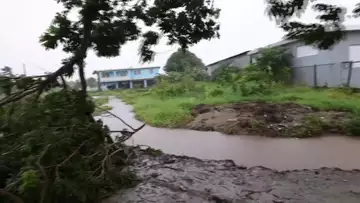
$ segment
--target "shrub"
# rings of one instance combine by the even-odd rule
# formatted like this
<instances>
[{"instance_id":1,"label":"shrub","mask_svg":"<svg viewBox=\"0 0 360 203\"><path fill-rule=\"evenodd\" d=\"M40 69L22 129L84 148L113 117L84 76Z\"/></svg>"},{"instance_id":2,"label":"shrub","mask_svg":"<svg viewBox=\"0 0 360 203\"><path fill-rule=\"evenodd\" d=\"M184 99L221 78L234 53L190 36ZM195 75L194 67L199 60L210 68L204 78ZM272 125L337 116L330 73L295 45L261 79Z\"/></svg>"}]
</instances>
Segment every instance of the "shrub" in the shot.
<instances>
[{"instance_id":1,"label":"shrub","mask_svg":"<svg viewBox=\"0 0 360 203\"><path fill-rule=\"evenodd\" d=\"M346 127L345 128L349 134L349 135L354 136L360 136L360 115L358 114L354 115L353 116L346 124Z\"/></svg>"},{"instance_id":2,"label":"shrub","mask_svg":"<svg viewBox=\"0 0 360 203\"><path fill-rule=\"evenodd\" d=\"M267 84L262 81L250 81L248 82L243 82L238 85L238 89L241 93L243 96L258 95L264 94L268 94L271 92L268 84Z\"/></svg>"},{"instance_id":3,"label":"shrub","mask_svg":"<svg viewBox=\"0 0 360 203\"><path fill-rule=\"evenodd\" d=\"M165 75L159 75L155 77L155 81L157 85L158 84L165 82L172 82L170 83L176 82L180 82L182 79L184 75L183 73L177 72L169 72Z\"/></svg>"},{"instance_id":4,"label":"shrub","mask_svg":"<svg viewBox=\"0 0 360 203\"><path fill-rule=\"evenodd\" d=\"M241 92L242 96L246 96L258 94L267 94L271 92L270 89L272 85L271 77L266 73L262 71L255 65L249 65L249 66L245 68L242 72L242 74L237 75L233 75L234 81L237 81L232 84L232 88L234 92Z\"/></svg>"},{"instance_id":5,"label":"shrub","mask_svg":"<svg viewBox=\"0 0 360 203\"><path fill-rule=\"evenodd\" d=\"M205 94L205 88L204 84L195 82L194 78L192 76L186 75L182 75L180 80L176 79L177 80L173 80L172 76L164 77L155 85L151 92L154 94L159 96L164 99L170 97L175 97L184 95L198 97L203 97Z\"/></svg>"},{"instance_id":6,"label":"shrub","mask_svg":"<svg viewBox=\"0 0 360 203\"><path fill-rule=\"evenodd\" d=\"M233 83L234 81L234 76L238 75L241 73L241 69L239 67L231 66L221 66L212 73L212 80L219 83L224 84Z\"/></svg>"},{"instance_id":7,"label":"shrub","mask_svg":"<svg viewBox=\"0 0 360 203\"><path fill-rule=\"evenodd\" d=\"M260 52L260 56L256 58L256 62L255 64L259 69L260 70L268 74L274 82L287 84L291 82L291 58L292 56L286 49L282 48L268 48L266 49L262 49Z\"/></svg>"},{"instance_id":8,"label":"shrub","mask_svg":"<svg viewBox=\"0 0 360 203\"><path fill-rule=\"evenodd\" d=\"M111 153L115 151L118 145L124 147L121 143L108 147L111 142L109 138L108 129L101 121L95 121L91 116L95 106L91 100L85 100L82 92L61 90L57 92L50 93L35 102L33 96L21 101L2 108L0 116L0 184L8 191L20 197L27 203L48 202L57 203L64 202L83 203L98 202L103 196L120 188L129 185L134 176L126 171L120 172L125 166L124 162L106 158ZM112 157L123 158L127 156L121 152ZM115 165L118 167L115 172Z\"/></svg>"},{"instance_id":9,"label":"shrub","mask_svg":"<svg viewBox=\"0 0 360 203\"><path fill-rule=\"evenodd\" d=\"M209 93L207 94L211 97L214 97L219 96L224 94L224 91L218 87L214 89L211 89Z\"/></svg>"}]
</instances>

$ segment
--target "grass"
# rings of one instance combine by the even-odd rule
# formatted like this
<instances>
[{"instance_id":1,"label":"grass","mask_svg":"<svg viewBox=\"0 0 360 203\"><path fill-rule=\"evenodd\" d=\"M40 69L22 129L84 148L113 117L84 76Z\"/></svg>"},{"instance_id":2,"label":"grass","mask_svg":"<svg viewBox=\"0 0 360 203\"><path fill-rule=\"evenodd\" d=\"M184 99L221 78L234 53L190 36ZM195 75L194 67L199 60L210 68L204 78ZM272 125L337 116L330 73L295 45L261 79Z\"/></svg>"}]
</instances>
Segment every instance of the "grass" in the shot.
<instances>
[{"instance_id":1,"label":"grass","mask_svg":"<svg viewBox=\"0 0 360 203\"><path fill-rule=\"evenodd\" d=\"M98 116L106 112L104 110L105 110L108 111L112 109L112 107L107 105L109 100L108 97L101 97L99 98L94 98L94 101L96 105L101 107L103 110L99 109L100 108L95 108L95 110L93 114L94 116Z\"/></svg>"},{"instance_id":2,"label":"grass","mask_svg":"<svg viewBox=\"0 0 360 203\"><path fill-rule=\"evenodd\" d=\"M192 108L199 104L221 104L251 101L286 102L290 101L310 106L322 110L330 110L347 111L355 113L360 112L360 94L356 93L351 94L341 89L317 89L305 87L275 87L270 94L262 95L243 96L239 93L234 93L230 87L217 85L213 83L196 83L193 87L194 91L189 91L178 95L170 97L159 96L157 89L139 90L107 91L98 93L93 93L93 95L108 95L117 96L127 103L132 104L137 117L152 126L173 128L181 126L192 118L191 113ZM195 91L196 87L201 87L199 91Z\"/></svg>"}]
</instances>

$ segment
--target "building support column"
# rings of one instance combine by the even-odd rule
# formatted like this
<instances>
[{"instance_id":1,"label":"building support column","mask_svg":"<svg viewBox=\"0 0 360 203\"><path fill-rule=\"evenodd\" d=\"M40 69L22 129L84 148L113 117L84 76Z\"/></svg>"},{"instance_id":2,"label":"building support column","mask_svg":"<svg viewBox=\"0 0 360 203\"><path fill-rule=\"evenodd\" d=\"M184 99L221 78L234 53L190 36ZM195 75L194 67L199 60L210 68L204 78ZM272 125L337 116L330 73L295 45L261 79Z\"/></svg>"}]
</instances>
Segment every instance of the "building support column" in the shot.
<instances>
[{"instance_id":1,"label":"building support column","mask_svg":"<svg viewBox=\"0 0 360 203\"><path fill-rule=\"evenodd\" d=\"M98 91L102 91L100 79L100 73L99 72L95 73L97 74L97 83Z\"/></svg>"},{"instance_id":2,"label":"building support column","mask_svg":"<svg viewBox=\"0 0 360 203\"><path fill-rule=\"evenodd\" d=\"M147 88L148 84L147 86L147 82L146 78L143 82L144 89L145 88Z\"/></svg>"},{"instance_id":3,"label":"building support column","mask_svg":"<svg viewBox=\"0 0 360 203\"><path fill-rule=\"evenodd\" d=\"M115 84L115 88L118 89L119 87L119 85L117 81Z\"/></svg>"},{"instance_id":4,"label":"building support column","mask_svg":"<svg viewBox=\"0 0 360 203\"><path fill-rule=\"evenodd\" d=\"M132 89L133 89L133 81L129 81L129 88Z\"/></svg>"}]
</instances>

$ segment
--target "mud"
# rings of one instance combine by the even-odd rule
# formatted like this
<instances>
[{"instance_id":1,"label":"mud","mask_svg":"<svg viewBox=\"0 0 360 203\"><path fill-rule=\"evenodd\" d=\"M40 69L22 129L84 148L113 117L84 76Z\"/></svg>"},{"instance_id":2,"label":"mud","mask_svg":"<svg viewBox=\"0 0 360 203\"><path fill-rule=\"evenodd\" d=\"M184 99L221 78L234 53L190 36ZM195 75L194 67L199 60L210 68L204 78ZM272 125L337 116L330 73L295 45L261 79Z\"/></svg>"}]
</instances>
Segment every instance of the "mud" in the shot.
<instances>
[{"instance_id":1,"label":"mud","mask_svg":"<svg viewBox=\"0 0 360 203\"><path fill-rule=\"evenodd\" d=\"M315 170L307 170L277 171L262 167L257 167L247 168L235 165L233 161L229 160L218 161L208 160L204 160L183 156L179 156L164 154L151 155L148 153L141 152L136 159L132 168L142 180L136 187L122 191L102 203L156 202L171 203L179 202L198 203L205 203L209 202L220 203L230 202L249 203L255 202L260 203L322 203L336 203L340 202L353 203L360 202L360 171L356 170L350 171L345 171L334 168L323 168Z\"/></svg>"},{"instance_id":2,"label":"mud","mask_svg":"<svg viewBox=\"0 0 360 203\"><path fill-rule=\"evenodd\" d=\"M326 111L322 111L306 106L294 103L279 103L253 102L248 102L239 104L217 105L219 106L201 104L194 108L192 112L194 119L185 126L190 129L205 131L216 131L228 134L240 135L249 134L258 134L271 137L310 137L327 133L346 133L344 127L349 115L345 112Z\"/></svg>"}]
</instances>

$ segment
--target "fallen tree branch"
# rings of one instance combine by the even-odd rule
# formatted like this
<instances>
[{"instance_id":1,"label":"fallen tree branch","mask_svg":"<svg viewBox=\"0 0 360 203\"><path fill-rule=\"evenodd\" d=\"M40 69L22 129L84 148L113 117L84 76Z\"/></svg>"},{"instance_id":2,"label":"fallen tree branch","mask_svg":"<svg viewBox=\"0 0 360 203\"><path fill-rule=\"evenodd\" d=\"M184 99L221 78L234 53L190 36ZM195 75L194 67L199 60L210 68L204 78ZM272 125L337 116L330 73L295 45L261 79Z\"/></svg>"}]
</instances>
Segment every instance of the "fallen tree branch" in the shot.
<instances>
[{"instance_id":1,"label":"fallen tree branch","mask_svg":"<svg viewBox=\"0 0 360 203\"><path fill-rule=\"evenodd\" d=\"M72 158L81 148L82 147L90 140L87 140L85 141L75 149L73 153L69 155L66 159L59 164L57 164L57 167L61 167L62 166Z\"/></svg>"},{"instance_id":2,"label":"fallen tree branch","mask_svg":"<svg viewBox=\"0 0 360 203\"><path fill-rule=\"evenodd\" d=\"M51 145L49 143L44 149L40 155L36 163L36 164L43 175L45 180L47 180L47 175L45 170L41 163L42 158L44 157L48 150Z\"/></svg>"},{"instance_id":3,"label":"fallen tree branch","mask_svg":"<svg viewBox=\"0 0 360 203\"><path fill-rule=\"evenodd\" d=\"M99 176L98 175L97 179L102 178L105 176L106 164L107 161L109 156L109 151L105 146L104 150L105 148L105 155L101 163L101 172Z\"/></svg>"},{"instance_id":4,"label":"fallen tree branch","mask_svg":"<svg viewBox=\"0 0 360 203\"><path fill-rule=\"evenodd\" d=\"M32 87L19 92L17 92L5 98L0 100L0 106L2 106L19 100L23 98L36 92L37 92L37 88L40 86L34 86Z\"/></svg>"},{"instance_id":5,"label":"fallen tree branch","mask_svg":"<svg viewBox=\"0 0 360 203\"><path fill-rule=\"evenodd\" d=\"M124 124L130 128L132 128L130 129L134 131L137 129L135 129L130 125L127 123L122 119L116 115L107 110L104 109L97 105L96 104L96 108L97 108L109 114L118 119Z\"/></svg>"},{"instance_id":6,"label":"fallen tree branch","mask_svg":"<svg viewBox=\"0 0 360 203\"><path fill-rule=\"evenodd\" d=\"M1 78L12 79L16 80L17 79L32 78L44 78L48 76L49 75L44 74L46 75L40 75L26 76L13 76L15 77L7 76L3 76L2 74Z\"/></svg>"},{"instance_id":7,"label":"fallen tree branch","mask_svg":"<svg viewBox=\"0 0 360 203\"><path fill-rule=\"evenodd\" d=\"M126 130L118 131L110 131L110 133L119 133L119 132L124 136L118 137L118 139L116 141L116 143L122 143L131 138L133 135L134 134L139 131L144 127L145 127L146 124L141 125L139 128L138 128L131 132Z\"/></svg>"},{"instance_id":8,"label":"fallen tree branch","mask_svg":"<svg viewBox=\"0 0 360 203\"><path fill-rule=\"evenodd\" d=\"M47 193L49 181L48 177L44 168L41 163L42 158L44 157L48 150L51 145L49 143L44 149L40 155L36 163L44 177L44 184L41 190L40 203L42 203L46 200L45 199Z\"/></svg>"}]
</instances>

